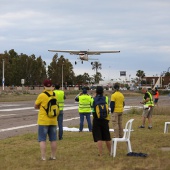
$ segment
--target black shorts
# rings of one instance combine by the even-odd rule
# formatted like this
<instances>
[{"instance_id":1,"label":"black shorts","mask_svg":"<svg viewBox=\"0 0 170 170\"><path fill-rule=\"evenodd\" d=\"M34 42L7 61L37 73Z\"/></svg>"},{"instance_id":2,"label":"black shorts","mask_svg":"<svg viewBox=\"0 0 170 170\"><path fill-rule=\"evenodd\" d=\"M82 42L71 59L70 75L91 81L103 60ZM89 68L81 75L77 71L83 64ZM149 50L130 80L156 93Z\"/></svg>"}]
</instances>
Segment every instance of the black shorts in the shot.
<instances>
[{"instance_id":1,"label":"black shorts","mask_svg":"<svg viewBox=\"0 0 170 170\"><path fill-rule=\"evenodd\" d=\"M158 103L158 98L155 98L154 103Z\"/></svg>"},{"instance_id":2,"label":"black shorts","mask_svg":"<svg viewBox=\"0 0 170 170\"><path fill-rule=\"evenodd\" d=\"M111 139L109 129L109 121L105 119L93 119L93 126L92 131L94 142L96 142L100 140L105 141L110 141Z\"/></svg>"}]
</instances>

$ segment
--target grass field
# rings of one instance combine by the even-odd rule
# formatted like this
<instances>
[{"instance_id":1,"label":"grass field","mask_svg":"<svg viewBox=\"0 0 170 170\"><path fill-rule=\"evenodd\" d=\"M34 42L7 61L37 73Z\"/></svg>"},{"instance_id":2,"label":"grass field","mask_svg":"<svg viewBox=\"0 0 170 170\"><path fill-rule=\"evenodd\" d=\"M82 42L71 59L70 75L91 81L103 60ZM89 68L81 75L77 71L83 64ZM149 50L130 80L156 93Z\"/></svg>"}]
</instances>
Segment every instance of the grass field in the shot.
<instances>
[{"instance_id":1,"label":"grass field","mask_svg":"<svg viewBox=\"0 0 170 170\"><path fill-rule=\"evenodd\" d=\"M5 170L72 170L113 170L111 169L120 170L170 170L170 132L166 134L163 133L164 125L164 121L170 121L170 107L164 108L158 107L160 108L155 108L153 118L153 129L151 130L147 129L147 123L145 129L139 129L138 126L141 125L141 110L130 110L128 114L124 114L123 119L123 125L125 125L126 121L132 118L135 119L132 127L134 131L131 134L131 140L132 148L133 152L138 152L147 153L149 157L131 157L127 156L127 148L125 143L118 143L117 150L117 154L115 158L112 158L107 151L106 147L107 146L103 145L104 151L103 157L99 157L97 148L96 143L93 142L92 135L90 132L64 132L64 139L57 142L57 159L54 161L40 161L40 152L39 145L37 141L37 134L28 134L10 138L6 139L0 141L0 169ZM47 155L49 158L50 154L49 142L47 144ZM113 135L112 131L111 133L112 137ZM110 127L112 128L111 122Z\"/></svg>"},{"instance_id":2,"label":"grass field","mask_svg":"<svg viewBox=\"0 0 170 170\"><path fill-rule=\"evenodd\" d=\"M0 102L6 102L23 101L27 101L36 100L36 99L38 95L38 94L42 92L41 90L32 92L28 91L21 92L15 91L14 92L8 91L0 91ZM76 95L80 92L82 91L76 90L74 91L65 91L66 98L69 99L74 99ZM140 93L138 93L134 92L124 91L124 95L127 96L138 96L142 94ZM106 91L105 94L106 94L110 97L113 91ZM92 95L95 94L95 90L92 90L88 91L88 93Z\"/></svg>"}]
</instances>

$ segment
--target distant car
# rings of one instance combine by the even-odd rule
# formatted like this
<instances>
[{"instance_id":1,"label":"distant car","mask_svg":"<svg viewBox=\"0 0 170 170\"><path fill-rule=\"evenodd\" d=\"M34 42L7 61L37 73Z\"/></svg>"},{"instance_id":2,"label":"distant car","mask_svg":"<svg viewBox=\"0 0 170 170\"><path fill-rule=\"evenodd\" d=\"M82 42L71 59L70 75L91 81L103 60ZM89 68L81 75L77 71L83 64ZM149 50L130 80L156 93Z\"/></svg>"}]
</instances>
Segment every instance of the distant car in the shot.
<instances>
[{"instance_id":1,"label":"distant car","mask_svg":"<svg viewBox=\"0 0 170 170\"><path fill-rule=\"evenodd\" d=\"M120 90L127 90L127 88L125 87L121 88L123 87L120 87Z\"/></svg>"},{"instance_id":2,"label":"distant car","mask_svg":"<svg viewBox=\"0 0 170 170\"><path fill-rule=\"evenodd\" d=\"M96 86L92 86L91 85L90 90L95 90L96 88Z\"/></svg>"},{"instance_id":3,"label":"distant car","mask_svg":"<svg viewBox=\"0 0 170 170\"><path fill-rule=\"evenodd\" d=\"M164 90L170 91L170 87L168 87Z\"/></svg>"}]
</instances>

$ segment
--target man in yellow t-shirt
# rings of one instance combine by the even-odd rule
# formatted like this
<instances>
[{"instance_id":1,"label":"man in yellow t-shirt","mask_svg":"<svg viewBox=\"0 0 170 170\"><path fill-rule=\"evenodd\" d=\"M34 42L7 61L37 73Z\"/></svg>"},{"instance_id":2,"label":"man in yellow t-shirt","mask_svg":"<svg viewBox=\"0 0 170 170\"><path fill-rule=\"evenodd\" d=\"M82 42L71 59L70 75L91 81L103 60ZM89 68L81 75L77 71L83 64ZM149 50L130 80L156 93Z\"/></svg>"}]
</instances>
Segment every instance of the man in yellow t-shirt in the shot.
<instances>
[{"instance_id":1,"label":"man in yellow t-shirt","mask_svg":"<svg viewBox=\"0 0 170 170\"><path fill-rule=\"evenodd\" d=\"M123 131L122 120L122 116L125 104L124 100L124 96L119 90L119 86L120 85L116 84L114 86L115 91L111 96L110 109L111 107L111 115L112 121L114 132L114 137L117 138L122 138L123 136Z\"/></svg>"},{"instance_id":2,"label":"man in yellow t-shirt","mask_svg":"<svg viewBox=\"0 0 170 170\"><path fill-rule=\"evenodd\" d=\"M43 92L46 92L50 94L51 95L53 95L53 89L51 80L48 80L48 79L44 81L44 91L38 95L38 96L35 102L35 109L39 109L38 116L38 122L37 120L38 128L38 140L40 144L41 156L41 160L46 160L46 141L47 135L49 136L49 140L51 144L51 155L50 159L53 160L55 160L56 150L57 131L56 128L57 123L56 120L56 116L54 117L48 117L46 112L44 108L47 105L48 101L48 96Z\"/></svg>"}]
</instances>

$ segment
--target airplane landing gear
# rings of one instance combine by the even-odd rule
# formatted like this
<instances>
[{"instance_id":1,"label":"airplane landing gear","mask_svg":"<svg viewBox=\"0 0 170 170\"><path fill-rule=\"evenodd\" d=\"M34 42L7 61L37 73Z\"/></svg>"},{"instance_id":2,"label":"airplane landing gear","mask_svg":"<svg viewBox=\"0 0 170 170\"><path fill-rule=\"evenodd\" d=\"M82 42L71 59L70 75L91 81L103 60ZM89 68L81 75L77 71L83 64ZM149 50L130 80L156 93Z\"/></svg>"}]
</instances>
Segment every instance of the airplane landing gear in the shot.
<instances>
[{"instance_id":1,"label":"airplane landing gear","mask_svg":"<svg viewBox=\"0 0 170 170\"><path fill-rule=\"evenodd\" d=\"M93 62L91 62L91 65L93 65Z\"/></svg>"},{"instance_id":2,"label":"airplane landing gear","mask_svg":"<svg viewBox=\"0 0 170 170\"><path fill-rule=\"evenodd\" d=\"M83 60L81 63L83 64Z\"/></svg>"},{"instance_id":3,"label":"airplane landing gear","mask_svg":"<svg viewBox=\"0 0 170 170\"><path fill-rule=\"evenodd\" d=\"M75 62L75 66L77 64L76 60Z\"/></svg>"}]
</instances>

